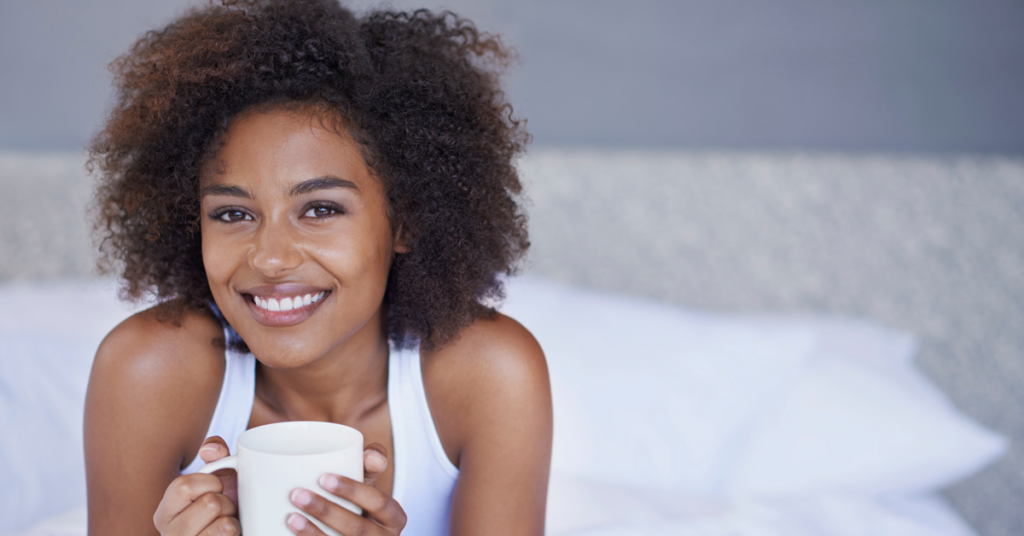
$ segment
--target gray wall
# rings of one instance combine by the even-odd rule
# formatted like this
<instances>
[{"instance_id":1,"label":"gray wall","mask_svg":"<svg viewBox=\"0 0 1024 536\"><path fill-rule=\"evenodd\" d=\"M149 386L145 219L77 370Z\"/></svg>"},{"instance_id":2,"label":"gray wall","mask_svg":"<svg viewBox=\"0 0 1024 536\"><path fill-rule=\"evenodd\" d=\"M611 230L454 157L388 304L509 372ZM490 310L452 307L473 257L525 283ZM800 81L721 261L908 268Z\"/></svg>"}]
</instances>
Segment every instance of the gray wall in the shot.
<instances>
[{"instance_id":1,"label":"gray wall","mask_svg":"<svg viewBox=\"0 0 1024 536\"><path fill-rule=\"evenodd\" d=\"M813 2L809 0L740 1L732 0L516 0L398 0L396 7L450 7L476 20L480 27L500 32L519 49L522 62L508 82L515 106L528 121L538 145L627 146L744 149L798 149L855 151L972 152L1024 154L1024 3L1011 0L930 0ZM190 0L41 0L0 2L0 147L41 150L80 148L100 123L110 88L104 65L127 48L135 37L183 10ZM351 4L361 9L376 2L360 0Z\"/></svg>"}]
</instances>

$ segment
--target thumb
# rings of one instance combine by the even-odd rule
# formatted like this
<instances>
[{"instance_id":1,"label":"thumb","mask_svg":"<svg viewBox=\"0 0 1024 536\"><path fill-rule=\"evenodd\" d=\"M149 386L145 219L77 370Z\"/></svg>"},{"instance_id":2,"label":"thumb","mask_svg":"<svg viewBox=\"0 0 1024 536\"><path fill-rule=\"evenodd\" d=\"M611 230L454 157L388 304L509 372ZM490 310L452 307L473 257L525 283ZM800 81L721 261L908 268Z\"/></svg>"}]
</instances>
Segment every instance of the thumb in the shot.
<instances>
[{"instance_id":1,"label":"thumb","mask_svg":"<svg viewBox=\"0 0 1024 536\"><path fill-rule=\"evenodd\" d=\"M374 443L364 448L364 483L372 486L380 474L385 471L388 465L387 458L388 458L387 449L378 443Z\"/></svg>"},{"instance_id":2,"label":"thumb","mask_svg":"<svg viewBox=\"0 0 1024 536\"><path fill-rule=\"evenodd\" d=\"M199 452L199 456L204 462L209 463L213 462L228 456L230 452L226 443L220 436L212 436L205 440ZM237 495L237 473L232 469L223 469L212 473L221 480L223 489L222 493L228 496L237 506L238 502Z\"/></svg>"},{"instance_id":3,"label":"thumb","mask_svg":"<svg viewBox=\"0 0 1024 536\"><path fill-rule=\"evenodd\" d=\"M199 456L204 462L209 463L228 456L230 452L226 443L220 436L213 436L206 439L199 451Z\"/></svg>"}]
</instances>

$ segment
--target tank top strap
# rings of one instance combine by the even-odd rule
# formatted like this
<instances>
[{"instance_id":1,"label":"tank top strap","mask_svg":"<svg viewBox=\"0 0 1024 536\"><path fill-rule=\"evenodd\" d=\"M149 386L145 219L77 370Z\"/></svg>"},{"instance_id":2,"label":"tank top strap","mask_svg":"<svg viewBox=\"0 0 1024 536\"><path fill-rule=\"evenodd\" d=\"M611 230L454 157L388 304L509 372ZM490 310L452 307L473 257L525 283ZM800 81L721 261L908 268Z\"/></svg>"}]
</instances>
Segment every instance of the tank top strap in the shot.
<instances>
[{"instance_id":1,"label":"tank top strap","mask_svg":"<svg viewBox=\"0 0 1024 536\"><path fill-rule=\"evenodd\" d=\"M219 397L205 437L220 436L227 443L231 454L237 454L237 439L247 429L253 407L255 390L255 357L250 353L241 353L229 349L225 350L225 372ZM206 464L198 455L180 474L190 474L196 472ZM234 333L230 327L225 327L225 341L231 341Z\"/></svg>"},{"instance_id":2,"label":"tank top strap","mask_svg":"<svg viewBox=\"0 0 1024 536\"><path fill-rule=\"evenodd\" d=\"M423 382L419 348L401 350L392 348L389 359L388 403L391 416L395 467L394 472L393 497L403 506L409 521L402 535L419 536L448 534L451 498L460 471L449 461L438 436L427 400Z\"/></svg>"}]
</instances>

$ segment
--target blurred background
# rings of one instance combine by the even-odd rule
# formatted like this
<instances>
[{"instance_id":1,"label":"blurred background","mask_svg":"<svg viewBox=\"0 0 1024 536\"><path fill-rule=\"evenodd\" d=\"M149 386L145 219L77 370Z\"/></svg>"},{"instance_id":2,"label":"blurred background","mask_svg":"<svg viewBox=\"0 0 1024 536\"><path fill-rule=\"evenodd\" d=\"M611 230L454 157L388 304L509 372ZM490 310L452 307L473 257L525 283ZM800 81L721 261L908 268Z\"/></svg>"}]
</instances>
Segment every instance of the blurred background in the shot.
<instances>
[{"instance_id":1,"label":"blurred background","mask_svg":"<svg viewBox=\"0 0 1024 536\"><path fill-rule=\"evenodd\" d=\"M510 74L509 91L516 107L529 121L537 145L730 149L1022 154L1024 145L1024 6L1013 0L904 0L897 2L841 0L831 2L715 0L455 0L401 1L390 4L398 8L447 7L474 20L480 28L499 33L520 52L521 64ZM188 0L38 0L30 2L0 2L0 69L0 147L38 150L79 149L99 124L110 92L105 64L124 51L142 30L160 25L192 3ZM367 0L348 3L358 9L378 4Z\"/></svg>"},{"instance_id":2,"label":"blurred background","mask_svg":"<svg viewBox=\"0 0 1024 536\"><path fill-rule=\"evenodd\" d=\"M943 493L982 536L1024 534L1024 309L1024 3L1012 0L947 1L943 0L860 1L606 0L401 0L395 8L449 8L503 37L520 55L505 82L517 115L527 118L535 143L521 165L529 190L533 244L528 273L568 283L720 311L796 311L863 316L919 336L919 365L968 415L1014 440L1009 456ZM92 248L83 216L90 186L81 169L81 150L100 125L111 93L106 66L146 29L158 27L193 3L188 0L0 0L0 224L0 281L92 277ZM349 4L359 11L377 3L361 0Z\"/></svg>"}]
</instances>

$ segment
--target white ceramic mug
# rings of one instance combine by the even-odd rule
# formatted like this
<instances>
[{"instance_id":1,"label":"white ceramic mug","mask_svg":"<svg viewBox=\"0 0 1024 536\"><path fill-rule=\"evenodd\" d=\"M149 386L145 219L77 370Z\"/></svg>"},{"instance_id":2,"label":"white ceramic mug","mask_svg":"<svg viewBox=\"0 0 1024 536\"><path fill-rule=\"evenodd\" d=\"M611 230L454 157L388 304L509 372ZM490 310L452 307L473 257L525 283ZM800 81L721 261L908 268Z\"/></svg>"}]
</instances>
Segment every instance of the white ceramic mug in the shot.
<instances>
[{"instance_id":1,"label":"white ceramic mug","mask_svg":"<svg viewBox=\"0 0 1024 536\"><path fill-rule=\"evenodd\" d=\"M238 474L238 498L241 527L245 536L273 536L290 534L285 521L288 514L300 511L289 501L289 494L297 487L308 489L358 514L362 513L361 508L324 490L319 486L318 479L323 473L331 473L362 481L364 472L363 459L363 436L357 429L335 423L296 421L265 425L248 430L239 437L237 443L237 454L207 464L200 472L207 473L229 468L235 469ZM306 516L327 534L340 536L338 532L324 525L316 519Z\"/></svg>"}]
</instances>

